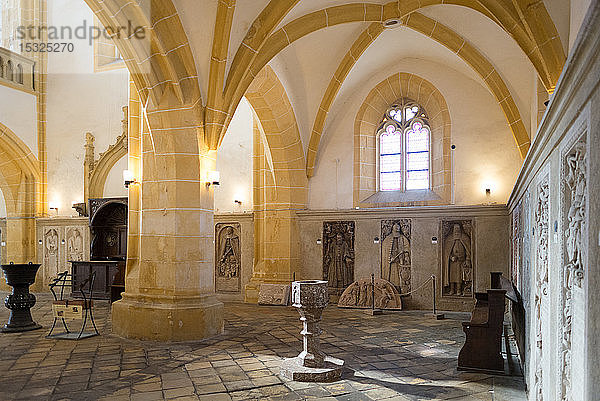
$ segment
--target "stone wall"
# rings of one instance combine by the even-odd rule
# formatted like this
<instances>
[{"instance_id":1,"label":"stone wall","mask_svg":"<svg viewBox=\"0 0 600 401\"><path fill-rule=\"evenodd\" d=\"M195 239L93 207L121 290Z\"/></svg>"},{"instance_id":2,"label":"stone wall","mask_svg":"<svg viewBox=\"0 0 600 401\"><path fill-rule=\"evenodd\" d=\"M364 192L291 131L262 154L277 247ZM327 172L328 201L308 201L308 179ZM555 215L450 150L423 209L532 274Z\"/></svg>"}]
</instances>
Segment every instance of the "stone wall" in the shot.
<instances>
[{"instance_id":1,"label":"stone wall","mask_svg":"<svg viewBox=\"0 0 600 401\"><path fill-rule=\"evenodd\" d=\"M539 128L509 201L512 218L512 256L511 277L522 295L526 318L525 336L520 338L525 374L531 400L548 399L595 400L600 389L600 341L598 337L600 309L594 299L600 284L600 273L597 268L600 260L599 242L600 234L600 124L600 26L597 22L600 18L600 3L593 2Z\"/></svg>"},{"instance_id":2,"label":"stone wall","mask_svg":"<svg viewBox=\"0 0 600 401\"><path fill-rule=\"evenodd\" d=\"M382 242L382 226L394 221L410 222L409 247L411 256L405 265L410 265L409 285L402 285L402 292L413 290L413 295L403 298L404 306L411 309L428 309L432 307L432 287L429 283L421 289L417 289L434 274L437 279L437 307L443 310L471 311L474 303L472 291L465 291L463 295L450 295L444 290L442 266L447 266L444 244L451 239L452 234L446 231L446 242L444 240L443 227L453 226L455 222L469 222L472 229L469 235L471 243L466 245L470 248L474 291L485 291L490 285L490 271L500 271L507 275L509 263L509 219L508 210L503 206L479 206L475 207L421 207L381 210L309 211L298 211L298 220L301 242L302 270L296 275L303 279L323 279L323 260L325 241L323 237L324 222L351 221L355 223L354 236L354 280L370 277L371 273L380 278L389 260L389 247L385 239Z\"/></svg>"}]
</instances>

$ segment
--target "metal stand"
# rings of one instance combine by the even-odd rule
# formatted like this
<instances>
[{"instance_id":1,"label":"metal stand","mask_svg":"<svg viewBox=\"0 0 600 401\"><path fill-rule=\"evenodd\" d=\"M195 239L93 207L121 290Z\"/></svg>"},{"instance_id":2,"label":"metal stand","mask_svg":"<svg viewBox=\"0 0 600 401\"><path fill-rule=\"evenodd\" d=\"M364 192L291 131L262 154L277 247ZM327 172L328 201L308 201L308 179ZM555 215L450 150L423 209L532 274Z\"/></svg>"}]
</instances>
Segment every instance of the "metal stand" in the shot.
<instances>
[{"instance_id":1,"label":"metal stand","mask_svg":"<svg viewBox=\"0 0 600 401\"><path fill-rule=\"evenodd\" d=\"M67 324L64 316L54 315L54 320L50 331L46 337L50 338L78 340L82 338L86 338L99 335L99 333L94 321L92 305L93 288L96 272L91 272L88 278L81 284L79 288L83 301L79 300L69 300L63 299L65 287L72 285L72 276L66 271L59 274L49 285L51 291L54 297L53 306L53 314L55 306L66 310L71 306L71 310L75 310L81 313L83 321L79 332L74 332L70 331ZM63 333L52 334L57 322L60 319L65 330ZM84 332L88 319L88 315L95 332ZM60 286L60 296L57 296L54 288ZM87 296L84 290L87 285L89 285L89 290Z\"/></svg>"},{"instance_id":2,"label":"metal stand","mask_svg":"<svg viewBox=\"0 0 600 401\"><path fill-rule=\"evenodd\" d=\"M371 287L372 303L372 307L371 309L366 311L366 313L373 316L377 315L381 315L383 314L383 310L378 308L375 308L375 288L374 275L372 272L371 277Z\"/></svg>"},{"instance_id":3,"label":"metal stand","mask_svg":"<svg viewBox=\"0 0 600 401\"><path fill-rule=\"evenodd\" d=\"M431 317L437 320L441 320L445 319L445 315L442 313L437 313L436 302L436 277L437 276L433 275L431 277L432 281L433 301L433 310L431 314L425 314L426 317Z\"/></svg>"}]
</instances>

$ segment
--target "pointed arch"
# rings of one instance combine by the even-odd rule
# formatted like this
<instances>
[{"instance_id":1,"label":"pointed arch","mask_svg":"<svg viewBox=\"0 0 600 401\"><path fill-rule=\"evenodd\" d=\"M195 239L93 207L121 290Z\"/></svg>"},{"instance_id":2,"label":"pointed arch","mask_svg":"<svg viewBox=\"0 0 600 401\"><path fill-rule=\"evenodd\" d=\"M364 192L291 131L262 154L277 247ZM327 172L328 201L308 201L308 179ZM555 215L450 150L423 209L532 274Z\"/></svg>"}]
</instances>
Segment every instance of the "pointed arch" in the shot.
<instances>
[{"instance_id":1,"label":"pointed arch","mask_svg":"<svg viewBox=\"0 0 600 401\"><path fill-rule=\"evenodd\" d=\"M315 31L340 24L355 22L375 22L380 24L391 19L401 19L422 8L434 5L449 4L468 7L485 15L507 32L517 43L532 63L548 92L553 92L566 58L557 30L542 1L522 0L511 4L498 0L481 0L465 2L464 0L430 0L423 2L392 1L383 5L368 3L354 3L330 7L309 13L294 20L267 36L267 30L259 30L263 36L257 37L253 48L237 53L226 81L224 99L224 107L215 114L218 120L210 123L218 125L225 131L242 96L260 70L274 57L293 42ZM285 16L289 11L282 7L279 11L278 17ZM242 53L245 58L242 63Z\"/></svg>"},{"instance_id":2,"label":"pointed arch","mask_svg":"<svg viewBox=\"0 0 600 401\"><path fill-rule=\"evenodd\" d=\"M39 161L23 141L12 131L0 122L0 187L4 195L7 211L6 260L17 262L35 262L35 222L34 217L41 214L40 189L41 174Z\"/></svg>"},{"instance_id":3,"label":"pointed arch","mask_svg":"<svg viewBox=\"0 0 600 401\"><path fill-rule=\"evenodd\" d=\"M255 182L254 217L255 259L252 278L245 291L245 301L255 303L258 299L258 292L261 283L288 283L292 278L294 272L298 272L300 267L300 254L299 235L296 217L296 210L306 208L308 181L304 170L305 160L297 123L293 109L285 90L274 71L267 65L258 75L246 94L247 99L254 110L260 126L255 128L255 141L260 140L260 144L255 143L255 178L257 168L265 173ZM260 138L260 127L265 138L263 142ZM266 158L270 154L271 162Z\"/></svg>"},{"instance_id":4,"label":"pointed arch","mask_svg":"<svg viewBox=\"0 0 600 401\"><path fill-rule=\"evenodd\" d=\"M377 192L376 134L383 116L391 105L397 100L403 98L410 98L427 110L430 129L431 189L441 199L437 200L410 202L412 204L426 205L435 204L446 204L450 202L450 173L451 119L446 101L440 91L430 82L414 74L408 73L396 73L383 80L371 90L361 105L355 119L354 128L354 154L353 207L401 206L400 202L370 202L365 200Z\"/></svg>"},{"instance_id":5,"label":"pointed arch","mask_svg":"<svg viewBox=\"0 0 600 401\"><path fill-rule=\"evenodd\" d=\"M518 149L522 158L525 158L531 142L528 133L515 102L506 84L491 62L464 38L448 27L435 20L415 11L402 21L408 27L427 36L445 46L463 60L480 76L496 99L504 114ZM332 78L322 98L313 126L307 152L306 172L308 177L312 177L317 160L320 141L328 113L340 89L348 74L363 53L379 36L383 31L383 26L378 23L372 23L367 29L360 34L341 61Z\"/></svg>"}]
</instances>

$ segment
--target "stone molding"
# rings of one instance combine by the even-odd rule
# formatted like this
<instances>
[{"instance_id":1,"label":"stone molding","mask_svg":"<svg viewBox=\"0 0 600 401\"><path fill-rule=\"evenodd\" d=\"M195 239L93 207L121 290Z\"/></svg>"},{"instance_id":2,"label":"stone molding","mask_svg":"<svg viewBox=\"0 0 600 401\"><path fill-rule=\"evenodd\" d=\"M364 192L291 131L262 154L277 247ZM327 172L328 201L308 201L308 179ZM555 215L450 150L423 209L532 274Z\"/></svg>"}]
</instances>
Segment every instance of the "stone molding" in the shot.
<instances>
[{"instance_id":1,"label":"stone molding","mask_svg":"<svg viewBox=\"0 0 600 401\"><path fill-rule=\"evenodd\" d=\"M388 208L382 209L368 208L364 209L326 210L306 210L296 211L296 214L300 220L323 220L321 219L343 220L379 219L385 220L400 217L453 217L466 215L471 216L509 216L509 211L505 205L495 205L491 206L438 206L416 207Z\"/></svg>"}]
</instances>

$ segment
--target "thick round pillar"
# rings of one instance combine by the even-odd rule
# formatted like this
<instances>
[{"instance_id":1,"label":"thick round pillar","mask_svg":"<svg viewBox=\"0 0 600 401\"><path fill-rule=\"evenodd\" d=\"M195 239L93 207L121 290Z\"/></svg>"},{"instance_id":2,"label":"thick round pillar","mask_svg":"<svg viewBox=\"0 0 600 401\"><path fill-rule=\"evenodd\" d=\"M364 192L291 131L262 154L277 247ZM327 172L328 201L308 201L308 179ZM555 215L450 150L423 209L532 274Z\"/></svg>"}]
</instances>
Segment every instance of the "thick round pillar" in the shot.
<instances>
[{"instance_id":1,"label":"thick round pillar","mask_svg":"<svg viewBox=\"0 0 600 401\"><path fill-rule=\"evenodd\" d=\"M129 187L128 255L123 298L112 305L113 332L124 337L160 341L181 341L196 340L220 334L223 329L223 304L217 300L214 294L213 230L213 189L204 184L203 175L215 166L216 154L199 145L198 134L200 127L196 109L166 105L157 110L147 111L147 118L141 118L139 103L132 95L129 143L129 165L138 182Z\"/></svg>"}]
</instances>

